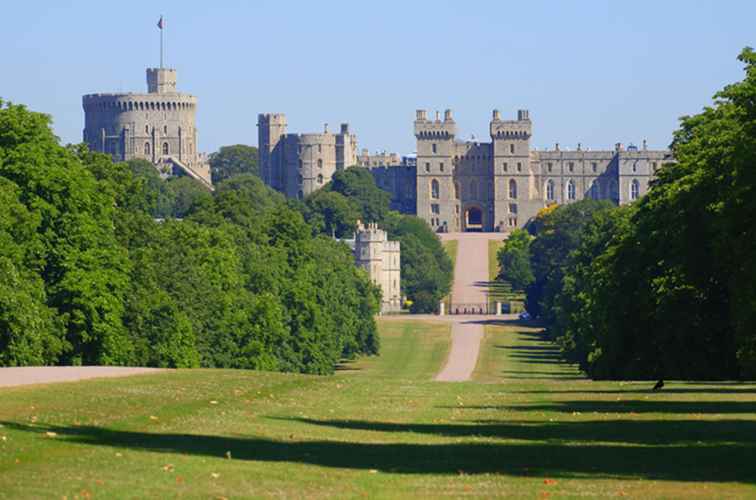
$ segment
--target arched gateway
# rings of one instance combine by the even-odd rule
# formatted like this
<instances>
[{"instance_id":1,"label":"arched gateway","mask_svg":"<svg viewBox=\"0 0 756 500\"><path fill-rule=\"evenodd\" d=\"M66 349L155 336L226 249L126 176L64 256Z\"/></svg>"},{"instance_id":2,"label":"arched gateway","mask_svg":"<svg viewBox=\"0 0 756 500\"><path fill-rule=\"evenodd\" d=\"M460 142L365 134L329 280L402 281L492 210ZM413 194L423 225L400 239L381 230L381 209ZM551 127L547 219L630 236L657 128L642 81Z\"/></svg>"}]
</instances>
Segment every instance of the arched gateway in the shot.
<instances>
[{"instance_id":1,"label":"arched gateway","mask_svg":"<svg viewBox=\"0 0 756 500\"><path fill-rule=\"evenodd\" d=\"M465 212L465 231L472 232L479 232L483 230L483 221L482 210L478 207L468 207Z\"/></svg>"}]
</instances>

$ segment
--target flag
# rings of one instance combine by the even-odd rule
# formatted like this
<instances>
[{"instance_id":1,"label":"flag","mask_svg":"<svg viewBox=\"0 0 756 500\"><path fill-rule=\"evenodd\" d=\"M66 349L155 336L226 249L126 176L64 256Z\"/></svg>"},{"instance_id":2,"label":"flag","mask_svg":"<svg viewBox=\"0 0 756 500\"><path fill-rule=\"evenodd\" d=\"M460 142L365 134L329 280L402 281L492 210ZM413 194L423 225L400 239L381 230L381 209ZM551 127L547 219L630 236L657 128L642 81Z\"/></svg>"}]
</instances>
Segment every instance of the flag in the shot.
<instances>
[{"instance_id":1,"label":"flag","mask_svg":"<svg viewBox=\"0 0 756 500\"><path fill-rule=\"evenodd\" d=\"M161 16L157 24L157 27L162 30L164 27L164 21L162 16Z\"/></svg>"}]
</instances>

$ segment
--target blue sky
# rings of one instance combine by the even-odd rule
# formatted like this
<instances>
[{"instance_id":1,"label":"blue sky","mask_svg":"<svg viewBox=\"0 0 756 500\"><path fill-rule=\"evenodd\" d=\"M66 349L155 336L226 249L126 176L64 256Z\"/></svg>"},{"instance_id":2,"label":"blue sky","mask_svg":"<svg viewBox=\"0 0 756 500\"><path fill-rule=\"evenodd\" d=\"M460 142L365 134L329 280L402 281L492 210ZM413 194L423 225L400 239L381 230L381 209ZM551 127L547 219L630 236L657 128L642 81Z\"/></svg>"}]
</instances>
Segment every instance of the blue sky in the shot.
<instances>
[{"instance_id":1,"label":"blue sky","mask_svg":"<svg viewBox=\"0 0 756 500\"><path fill-rule=\"evenodd\" d=\"M212 151L225 144L257 144L256 115L261 112L285 112L292 132L319 131L327 121L333 131L341 121L349 121L362 147L408 153L414 150L412 123L415 109L454 109L460 139L485 138L492 108L499 108L505 117L514 116L518 108L527 108L534 123L534 147L574 147L579 142L592 149L609 148L616 142L639 143L646 137L650 147L666 147L681 115L697 113L723 85L742 79L742 67L735 57L745 45L756 46L756 2L750 1L463 1L230 1L29 1L4 3L0 33L0 97L53 115L55 131L64 142L80 142L83 125L82 93L145 90L144 69L159 63L159 34L156 23L161 13L167 18L166 57L168 65L178 69L179 88L199 97L198 124L201 150Z\"/></svg>"}]
</instances>

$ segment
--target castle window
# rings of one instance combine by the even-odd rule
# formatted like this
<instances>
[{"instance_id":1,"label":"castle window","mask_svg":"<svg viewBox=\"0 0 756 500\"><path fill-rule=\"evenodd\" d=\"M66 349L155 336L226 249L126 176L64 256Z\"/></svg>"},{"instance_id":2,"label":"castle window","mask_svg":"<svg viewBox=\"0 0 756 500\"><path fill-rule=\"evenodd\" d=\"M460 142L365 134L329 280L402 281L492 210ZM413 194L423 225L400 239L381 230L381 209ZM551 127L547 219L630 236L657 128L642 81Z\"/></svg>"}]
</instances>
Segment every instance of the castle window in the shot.
<instances>
[{"instance_id":1,"label":"castle window","mask_svg":"<svg viewBox=\"0 0 756 500\"><path fill-rule=\"evenodd\" d=\"M299 200L303 199L303 191L301 190L299 190L297 196Z\"/></svg>"},{"instance_id":2,"label":"castle window","mask_svg":"<svg viewBox=\"0 0 756 500\"><path fill-rule=\"evenodd\" d=\"M303 167L303 162L300 158L298 161L298 168L301 170Z\"/></svg>"},{"instance_id":3,"label":"castle window","mask_svg":"<svg viewBox=\"0 0 756 500\"><path fill-rule=\"evenodd\" d=\"M637 162L634 162L632 168L632 170L634 173L637 172Z\"/></svg>"},{"instance_id":4,"label":"castle window","mask_svg":"<svg viewBox=\"0 0 756 500\"><path fill-rule=\"evenodd\" d=\"M164 125L164 130L163 128L164 134L166 134L168 133L168 129L167 125Z\"/></svg>"},{"instance_id":5,"label":"castle window","mask_svg":"<svg viewBox=\"0 0 756 500\"><path fill-rule=\"evenodd\" d=\"M566 196L568 200L575 200L576 198L576 189L575 184L573 180L568 180L566 187L566 192L567 196Z\"/></svg>"},{"instance_id":6,"label":"castle window","mask_svg":"<svg viewBox=\"0 0 756 500\"><path fill-rule=\"evenodd\" d=\"M546 198L548 201L552 201L555 199L554 184L553 180L549 179L546 184Z\"/></svg>"},{"instance_id":7,"label":"castle window","mask_svg":"<svg viewBox=\"0 0 756 500\"><path fill-rule=\"evenodd\" d=\"M323 181L324 179L322 174L319 174L317 178L317 180L319 184L323 184Z\"/></svg>"},{"instance_id":8,"label":"castle window","mask_svg":"<svg viewBox=\"0 0 756 500\"><path fill-rule=\"evenodd\" d=\"M444 172L444 163L442 162L440 162L440 171L443 172Z\"/></svg>"},{"instance_id":9,"label":"castle window","mask_svg":"<svg viewBox=\"0 0 756 500\"><path fill-rule=\"evenodd\" d=\"M317 162L317 164L318 168L322 168L323 167L323 163L322 159L318 159Z\"/></svg>"},{"instance_id":10,"label":"castle window","mask_svg":"<svg viewBox=\"0 0 756 500\"><path fill-rule=\"evenodd\" d=\"M434 199L439 199L439 195L440 189L439 182L435 179L434 178L431 182L431 198Z\"/></svg>"},{"instance_id":11,"label":"castle window","mask_svg":"<svg viewBox=\"0 0 756 500\"><path fill-rule=\"evenodd\" d=\"M513 154L514 154L515 150L515 148L514 144L510 144L510 153Z\"/></svg>"},{"instance_id":12,"label":"castle window","mask_svg":"<svg viewBox=\"0 0 756 500\"><path fill-rule=\"evenodd\" d=\"M634 201L638 199L640 194L640 184L638 180L637 179L633 179L630 185L630 199Z\"/></svg>"},{"instance_id":13,"label":"castle window","mask_svg":"<svg viewBox=\"0 0 756 500\"><path fill-rule=\"evenodd\" d=\"M508 170L508 164L509 163L505 162L503 164L503 172L507 172Z\"/></svg>"},{"instance_id":14,"label":"castle window","mask_svg":"<svg viewBox=\"0 0 756 500\"><path fill-rule=\"evenodd\" d=\"M652 164L653 172L656 173L658 168L658 166L657 162L653 162Z\"/></svg>"},{"instance_id":15,"label":"castle window","mask_svg":"<svg viewBox=\"0 0 756 500\"><path fill-rule=\"evenodd\" d=\"M551 173L553 168L553 164L552 163L548 163L547 166L548 172Z\"/></svg>"},{"instance_id":16,"label":"castle window","mask_svg":"<svg viewBox=\"0 0 756 500\"><path fill-rule=\"evenodd\" d=\"M149 134L149 125L145 125L145 133L148 134Z\"/></svg>"},{"instance_id":17,"label":"castle window","mask_svg":"<svg viewBox=\"0 0 756 500\"><path fill-rule=\"evenodd\" d=\"M520 172L522 171L522 165L519 161L517 164L517 171Z\"/></svg>"},{"instance_id":18,"label":"castle window","mask_svg":"<svg viewBox=\"0 0 756 500\"><path fill-rule=\"evenodd\" d=\"M147 157L148 156L151 154L151 150L150 143L148 142L146 142L144 146L144 153Z\"/></svg>"},{"instance_id":19,"label":"castle window","mask_svg":"<svg viewBox=\"0 0 756 500\"><path fill-rule=\"evenodd\" d=\"M509 198L512 199L517 199L517 184L515 180L514 179L510 179L509 184Z\"/></svg>"},{"instance_id":20,"label":"castle window","mask_svg":"<svg viewBox=\"0 0 756 500\"><path fill-rule=\"evenodd\" d=\"M460 198L459 191L459 184L460 183L456 182L454 184L454 193L455 199L459 199Z\"/></svg>"},{"instance_id":21,"label":"castle window","mask_svg":"<svg viewBox=\"0 0 756 500\"><path fill-rule=\"evenodd\" d=\"M168 155L169 153L169 144L166 142L164 142L162 146L162 154L164 155Z\"/></svg>"},{"instance_id":22,"label":"castle window","mask_svg":"<svg viewBox=\"0 0 756 500\"><path fill-rule=\"evenodd\" d=\"M592 165L592 169L593 173L596 173L597 171L597 163L594 162L590 165Z\"/></svg>"},{"instance_id":23,"label":"castle window","mask_svg":"<svg viewBox=\"0 0 756 500\"><path fill-rule=\"evenodd\" d=\"M318 153L321 153L322 151L321 146L322 145L318 144Z\"/></svg>"},{"instance_id":24,"label":"castle window","mask_svg":"<svg viewBox=\"0 0 756 500\"><path fill-rule=\"evenodd\" d=\"M425 172L428 173L430 172L430 164L431 163L427 162L425 164Z\"/></svg>"},{"instance_id":25,"label":"castle window","mask_svg":"<svg viewBox=\"0 0 756 500\"><path fill-rule=\"evenodd\" d=\"M437 146L434 142L432 145L432 153L435 154L437 153Z\"/></svg>"},{"instance_id":26,"label":"castle window","mask_svg":"<svg viewBox=\"0 0 756 500\"><path fill-rule=\"evenodd\" d=\"M460 212L460 207L461 206L457 205L456 204L455 209L456 214L459 214Z\"/></svg>"},{"instance_id":27,"label":"castle window","mask_svg":"<svg viewBox=\"0 0 756 500\"><path fill-rule=\"evenodd\" d=\"M438 204L432 204L431 207L431 213L435 215L439 215L440 213L440 205Z\"/></svg>"},{"instance_id":28,"label":"castle window","mask_svg":"<svg viewBox=\"0 0 756 500\"><path fill-rule=\"evenodd\" d=\"M568 166L569 172L574 172L574 163L572 162L570 162Z\"/></svg>"},{"instance_id":29,"label":"castle window","mask_svg":"<svg viewBox=\"0 0 756 500\"><path fill-rule=\"evenodd\" d=\"M518 207L516 203L510 203L508 209L509 207L509 213L513 215L517 215L518 211Z\"/></svg>"}]
</instances>

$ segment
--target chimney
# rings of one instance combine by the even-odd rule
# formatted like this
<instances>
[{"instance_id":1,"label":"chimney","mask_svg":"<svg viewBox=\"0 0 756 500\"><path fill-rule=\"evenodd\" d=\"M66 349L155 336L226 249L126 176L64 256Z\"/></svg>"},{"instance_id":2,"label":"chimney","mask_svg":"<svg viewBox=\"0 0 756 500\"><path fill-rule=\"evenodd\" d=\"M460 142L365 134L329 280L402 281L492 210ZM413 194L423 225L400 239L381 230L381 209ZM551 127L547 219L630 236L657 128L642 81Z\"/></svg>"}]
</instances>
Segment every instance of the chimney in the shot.
<instances>
[{"instance_id":1,"label":"chimney","mask_svg":"<svg viewBox=\"0 0 756 500\"><path fill-rule=\"evenodd\" d=\"M437 111L435 113L435 120L436 122L440 122L440 113L441 112Z\"/></svg>"},{"instance_id":2,"label":"chimney","mask_svg":"<svg viewBox=\"0 0 756 500\"><path fill-rule=\"evenodd\" d=\"M416 110L416 120L419 121L425 121L427 118L427 114L426 110L421 109L417 109L419 110Z\"/></svg>"},{"instance_id":3,"label":"chimney","mask_svg":"<svg viewBox=\"0 0 756 500\"><path fill-rule=\"evenodd\" d=\"M500 121L501 117L500 118L500 113L498 109L494 109L492 113L492 119L495 121Z\"/></svg>"},{"instance_id":4,"label":"chimney","mask_svg":"<svg viewBox=\"0 0 756 500\"><path fill-rule=\"evenodd\" d=\"M530 120L529 119L529 114L528 110L518 110L518 121Z\"/></svg>"},{"instance_id":5,"label":"chimney","mask_svg":"<svg viewBox=\"0 0 756 500\"><path fill-rule=\"evenodd\" d=\"M577 146L577 151L581 151L581 143L578 143Z\"/></svg>"},{"instance_id":6,"label":"chimney","mask_svg":"<svg viewBox=\"0 0 756 500\"><path fill-rule=\"evenodd\" d=\"M328 123L324 123L324 134L327 134L328 132Z\"/></svg>"},{"instance_id":7,"label":"chimney","mask_svg":"<svg viewBox=\"0 0 756 500\"><path fill-rule=\"evenodd\" d=\"M342 123L340 127L340 130L341 134L345 135L349 133L349 124L347 123Z\"/></svg>"},{"instance_id":8,"label":"chimney","mask_svg":"<svg viewBox=\"0 0 756 500\"><path fill-rule=\"evenodd\" d=\"M647 140L645 139L643 139L642 144L642 148L645 152L647 149Z\"/></svg>"},{"instance_id":9,"label":"chimney","mask_svg":"<svg viewBox=\"0 0 756 500\"><path fill-rule=\"evenodd\" d=\"M446 109L444 113L444 120L445 122L449 121L453 121L452 115L452 111L450 109Z\"/></svg>"},{"instance_id":10,"label":"chimney","mask_svg":"<svg viewBox=\"0 0 756 500\"><path fill-rule=\"evenodd\" d=\"M555 145L555 151L560 151L559 143L557 142Z\"/></svg>"}]
</instances>

